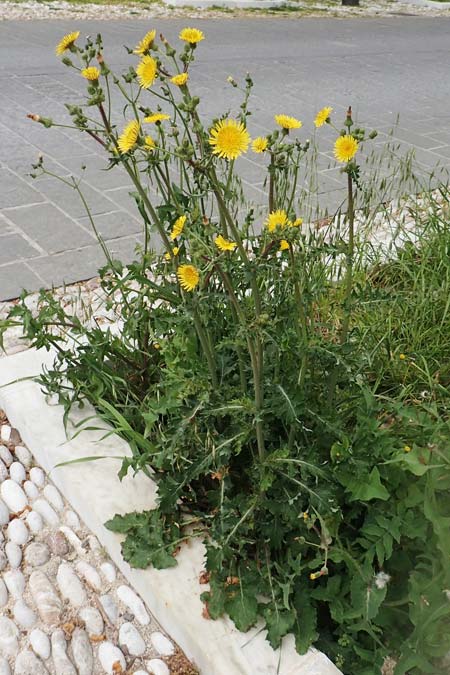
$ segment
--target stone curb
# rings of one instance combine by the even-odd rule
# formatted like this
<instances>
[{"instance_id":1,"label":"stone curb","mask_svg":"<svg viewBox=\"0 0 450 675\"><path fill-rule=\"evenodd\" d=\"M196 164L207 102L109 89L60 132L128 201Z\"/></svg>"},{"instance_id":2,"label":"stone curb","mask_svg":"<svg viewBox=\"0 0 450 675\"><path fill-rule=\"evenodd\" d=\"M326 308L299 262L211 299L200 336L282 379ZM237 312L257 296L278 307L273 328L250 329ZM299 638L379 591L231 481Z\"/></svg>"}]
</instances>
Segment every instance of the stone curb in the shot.
<instances>
[{"instance_id":1,"label":"stone curb","mask_svg":"<svg viewBox=\"0 0 450 675\"><path fill-rule=\"evenodd\" d=\"M0 405L14 427L18 428L29 449L88 527L97 537L130 584L141 596L164 628L193 661L203 675L337 675L341 673L324 654L312 648L304 657L296 653L292 635L285 638L281 651L272 649L258 626L245 634L237 630L229 618L211 622L203 618L200 594L205 587L200 585L198 579L203 566L204 548L198 539L185 546L177 557L178 566L168 570L134 570L123 560L120 550L121 537L107 530L102 524L114 514L153 508L155 501L155 483L141 473L133 477L130 471L120 484L117 475L121 457L132 454L126 442L114 435L105 437L105 424L99 420L101 430L88 430L68 440L63 423L63 408L47 402L38 384L29 379L41 371L43 365L50 366L55 355L31 349L0 359ZM54 468L60 462L87 457L109 458ZM93 413L88 407L73 415L71 422L75 424ZM90 419L89 426L96 426L95 420Z\"/></svg>"}]
</instances>

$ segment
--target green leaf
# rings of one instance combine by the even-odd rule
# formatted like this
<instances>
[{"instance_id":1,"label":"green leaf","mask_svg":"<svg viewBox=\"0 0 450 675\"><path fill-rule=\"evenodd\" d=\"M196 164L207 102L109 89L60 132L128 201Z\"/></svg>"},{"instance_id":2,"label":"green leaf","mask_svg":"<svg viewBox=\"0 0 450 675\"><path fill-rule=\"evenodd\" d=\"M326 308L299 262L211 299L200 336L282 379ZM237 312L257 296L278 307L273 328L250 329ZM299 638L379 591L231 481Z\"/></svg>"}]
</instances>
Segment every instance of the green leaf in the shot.
<instances>
[{"instance_id":1,"label":"green leaf","mask_svg":"<svg viewBox=\"0 0 450 675\"><path fill-rule=\"evenodd\" d=\"M263 612L266 623L267 633L267 638L269 642L274 649L278 648L281 644L281 640L285 635L291 631L295 623L296 615L295 611L282 610L278 611L276 607L269 605Z\"/></svg>"},{"instance_id":2,"label":"green leaf","mask_svg":"<svg viewBox=\"0 0 450 675\"><path fill-rule=\"evenodd\" d=\"M385 500L389 499L390 495L386 488L382 485L379 472L377 467L374 467L368 476L362 479L360 478L356 478L350 481L347 485L347 489L351 494L350 501L369 501L373 499L378 499Z\"/></svg>"},{"instance_id":3,"label":"green leaf","mask_svg":"<svg viewBox=\"0 0 450 675\"><path fill-rule=\"evenodd\" d=\"M254 594L247 593L240 587L236 587L236 590L229 593L225 603L225 609L228 613L238 629L244 632L248 631L250 627L256 623L258 616L258 603Z\"/></svg>"},{"instance_id":4,"label":"green leaf","mask_svg":"<svg viewBox=\"0 0 450 675\"><path fill-rule=\"evenodd\" d=\"M318 632L316 631L317 619L317 612L315 607L312 603L307 587L301 587L296 590L294 600L294 604L297 615L295 631L294 630L296 649L301 654L305 654L313 643L318 637Z\"/></svg>"}]
</instances>

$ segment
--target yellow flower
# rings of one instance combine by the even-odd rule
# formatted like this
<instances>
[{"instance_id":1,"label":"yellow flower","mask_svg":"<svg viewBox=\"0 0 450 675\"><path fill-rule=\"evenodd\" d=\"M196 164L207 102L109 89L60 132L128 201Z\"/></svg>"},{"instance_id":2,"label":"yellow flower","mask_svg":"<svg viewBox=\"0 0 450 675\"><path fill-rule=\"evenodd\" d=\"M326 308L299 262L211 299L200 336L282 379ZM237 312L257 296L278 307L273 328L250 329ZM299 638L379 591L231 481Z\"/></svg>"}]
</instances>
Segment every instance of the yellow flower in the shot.
<instances>
[{"instance_id":1,"label":"yellow flower","mask_svg":"<svg viewBox=\"0 0 450 675\"><path fill-rule=\"evenodd\" d=\"M182 86L186 84L189 78L189 77L188 73L182 73L177 75L176 75L171 78L171 82L176 85L181 87Z\"/></svg>"},{"instance_id":2,"label":"yellow flower","mask_svg":"<svg viewBox=\"0 0 450 675\"><path fill-rule=\"evenodd\" d=\"M412 448L409 445L405 445L403 449L405 453L407 453L411 452Z\"/></svg>"},{"instance_id":3,"label":"yellow flower","mask_svg":"<svg viewBox=\"0 0 450 675\"><path fill-rule=\"evenodd\" d=\"M145 136L144 140L145 148L145 149L149 151L153 151L155 147L155 142L151 136Z\"/></svg>"},{"instance_id":4,"label":"yellow flower","mask_svg":"<svg viewBox=\"0 0 450 675\"><path fill-rule=\"evenodd\" d=\"M268 143L267 138L263 137L258 137L253 140L252 147L253 152L258 153L263 153L267 148Z\"/></svg>"},{"instance_id":5,"label":"yellow flower","mask_svg":"<svg viewBox=\"0 0 450 675\"><path fill-rule=\"evenodd\" d=\"M138 121L134 120L127 124L122 133L118 139L118 145L121 152L125 153L131 150L134 146L136 144L139 133L140 125Z\"/></svg>"},{"instance_id":6,"label":"yellow flower","mask_svg":"<svg viewBox=\"0 0 450 675\"><path fill-rule=\"evenodd\" d=\"M136 68L136 72L138 76L138 80L142 88L148 89L154 82L156 78L157 72L157 61L152 57L146 54L142 59Z\"/></svg>"},{"instance_id":7,"label":"yellow flower","mask_svg":"<svg viewBox=\"0 0 450 675\"><path fill-rule=\"evenodd\" d=\"M288 250L290 247L289 243L285 240L283 238L280 242L280 246L279 250L281 251Z\"/></svg>"},{"instance_id":8,"label":"yellow flower","mask_svg":"<svg viewBox=\"0 0 450 675\"><path fill-rule=\"evenodd\" d=\"M176 257L178 254L180 249L178 248L180 247L173 247L171 253L167 252L165 253L164 258L169 261L170 261L172 257Z\"/></svg>"},{"instance_id":9,"label":"yellow flower","mask_svg":"<svg viewBox=\"0 0 450 675\"><path fill-rule=\"evenodd\" d=\"M311 579L309 580L314 580L320 577L321 575L320 571L315 573L310 573L309 578Z\"/></svg>"},{"instance_id":10,"label":"yellow flower","mask_svg":"<svg viewBox=\"0 0 450 675\"><path fill-rule=\"evenodd\" d=\"M145 117L143 121L146 123L158 123L165 120L169 120L170 118L171 117L167 114L161 113L156 113L149 116Z\"/></svg>"},{"instance_id":11,"label":"yellow flower","mask_svg":"<svg viewBox=\"0 0 450 675\"><path fill-rule=\"evenodd\" d=\"M302 225L303 224L303 220L302 218L298 218L289 224L293 227L298 227Z\"/></svg>"},{"instance_id":12,"label":"yellow flower","mask_svg":"<svg viewBox=\"0 0 450 675\"><path fill-rule=\"evenodd\" d=\"M55 50L57 55L63 54L64 52L72 47L79 36L81 32L77 31L68 34L63 37L57 45Z\"/></svg>"},{"instance_id":13,"label":"yellow flower","mask_svg":"<svg viewBox=\"0 0 450 675\"><path fill-rule=\"evenodd\" d=\"M277 228L284 229L289 223L288 216L284 210L277 210L270 213L265 223L267 228L269 232L274 232Z\"/></svg>"},{"instance_id":14,"label":"yellow flower","mask_svg":"<svg viewBox=\"0 0 450 675\"><path fill-rule=\"evenodd\" d=\"M399 355L399 359L401 360L405 360L406 359L406 355L402 353Z\"/></svg>"},{"instance_id":15,"label":"yellow flower","mask_svg":"<svg viewBox=\"0 0 450 675\"><path fill-rule=\"evenodd\" d=\"M297 129L302 126L302 122L293 117L288 116L283 114L278 114L280 115L275 115L275 120L278 125L284 129L288 130L293 129Z\"/></svg>"},{"instance_id":16,"label":"yellow flower","mask_svg":"<svg viewBox=\"0 0 450 675\"><path fill-rule=\"evenodd\" d=\"M81 75L86 79L90 81L97 81L100 75L100 72L98 68L94 66L91 66L81 70Z\"/></svg>"},{"instance_id":17,"label":"yellow flower","mask_svg":"<svg viewBox=\"0 0 450 675\"><path fill-rule=\"evenodd\" d=\"M180 236L182 234L187 218L185 215L182 215L174 222L170 236L171 239L173 240Z\"/></svg>"},{"instance_id":18,"label":"yellow flower","mask_svg":"<svg viewBox=\"0 0 450 675\"><path fill-rule=\"evenodd\" d=\"M220 235L216 237L214 241L219 250L224 251L232 251L236 248L237 244L224 238L222 235Z\"/></svg>"},{"instance_id":19,"label":"yellow flower","mask_svg":"<svg viewBox=\"0 0 450 675\"><path fill-rule=\"evenodd\" d=\"M213 148L213 153L220 157L230 160L234 160L243 153L247 151L250 141L250 137L243 123L237 121L233 119L226 119L218 122L211 130L209 139L209 143Z\"/></svg>"},{"instance_id":20,"label":"yellow flower","mask_svg":"<svg viewBox=\"0 0 450 675\"><path fill-rule=\"evenodd\" d=\"M334 155L337 160L344 163L350 161L355 155L358 149L358 143L354 137L350 135L345 135L343 136L339 136L336 141L334 147Z\"/></svg>"},{"instance_id":21,"label":"yellow flower","mask_svg":"<svg viewBox=\"0 0 450 675\"><path fill-rule=\"evenodd\" d=\"M193 291L196 286L198 285L200 277L199 272L195 266L187 264L185 264L178 267L177 274L178 279L180 284L183 289L189 292Z\"/></svg>"},{"instance_id":22,"label":"yellow flower","mask_svg":"<svg viewBox=\"0 0 450 675\"><path fill-rule=\"evenodd\" d=\"M134 54L143 55L148 51L149 51L155 39L156 35L156 30L152 30L147 32L145 36L142 38L133 51Z\"/></svg>"},{"instance_id":23,"label":"yellow flower","mask_svg":"<svg viewBox=\"0 0 450 675\"><path fill-rule=\"evenodd\" d=\"M204 39L204 35L202 31L195 28L185 28L180 31L179 38L182 40L191 44L191 45L196 44Z\"/></svg>"},{"instance_id":24,"label":"yellow flower","mask_svg":"<svg viewBox=\"0 0 450 675\"><path fill-rule=\"evenodd\" d=\"M322 126L326 123L330 116L332 111L333 111L333 108L329 107L325 107L319 111L316 116L314 122L315 126L318 128Z\"/></svg>"}]
</instances>

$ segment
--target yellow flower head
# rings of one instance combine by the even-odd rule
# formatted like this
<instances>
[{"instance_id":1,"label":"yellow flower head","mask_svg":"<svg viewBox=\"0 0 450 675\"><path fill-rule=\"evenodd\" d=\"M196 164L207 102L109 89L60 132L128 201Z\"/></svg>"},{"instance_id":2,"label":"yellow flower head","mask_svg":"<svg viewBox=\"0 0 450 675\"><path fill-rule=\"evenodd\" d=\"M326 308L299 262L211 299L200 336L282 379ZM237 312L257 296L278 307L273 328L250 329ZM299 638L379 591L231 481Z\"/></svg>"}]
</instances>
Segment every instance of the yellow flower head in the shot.
<instances>
[{"instance_id":1,"label":"yellow flower head","mask_svg":"<svg viewBox=\"0 0 450 675\"><path fill-rule=\"evenodd\" d=\"M303 220L302 218L298 218L289 224L293 227L299 227L303 224Z\"/></svg>"},{"instance_id":2,"label":"yellow flower head","mask_svg":"<svg viewBox=\"0 0 450 675\"><path fill-rule=\"evenodd\" d=\"M324 108L320 110L317 114L315 118L314 123L317 128L321 127L326 123L330 116L333 110L333 108L329 107L324 107Z\"/></svg>"},{"instance_id":3,"label":"yellow flower head","mask_svg":"<svg viewBox=\"0 0 450 675\"><path fill-rule=\"evenodd\" d=\"M100 76L100 72L98 68L94 66L91 66L81 70L81 75L86 79L90 81L96 81L98 80Z\"/></svg>"},{"instance_id":4,"label":"yellow flower head","mask_svg":"<svg viewBox=\"0 0 450 675\"><path fill-rule=\"evenodd\" d=\"M405 453L407 453L411 452L412 448L409 445L405 445L403 449Z\"/></svg>"},{"instance_id":5,"label":"yellow flower head","mask_svg":"<svg viewBox=\"0 0 450 675\"><path fill-rule=\"evenodd\" d=\"M224 238L222 235L220 235L216 237L214 241L219 250L224 251L232 251L236 248L237 244Z\"/></svg>"},{"instance_id":6,"label":"yellow flower head","mask_svg":"<svg viewBox=\"0 0 450 675\"><path fill-rule=\"evenodd\" d=\"M149 151L153 151L155 147L155 142L153 138L151 136L147 135L144 139L144 143L145 149Z\"/></svg>"},{"instance_id":7,"label":"yellow flower head","mask_svg":"<svg viewBox=\"0 0 450 675\"><path fill-rule=\"evenodd\" d=\"M406 355L402 353L399 354L399 358L400 360L404 360L406 359Z\"/></svg>"},{"instance_id":8,"label":"yellow flower head","mask_svg":"<svg viewBox=\"0 0 450 675\"><path fill-rule=\"evenodd\" d=\"M172 257L176 257L178 254L180 249L178 248L180 247L174 247L173 246L171 254L170 252L166 252L164 255L164 258L169 261L170 261Z\"/></svg>"},{"instance_id":9,"label":"yellow flower head","mask_svg":"<svg viewBox=\"0 0 450 675\"><path fill-rule=\"evenodd\" d=\"M279 250L281 251L288 250L290 247L289 242L283 239L280 241L280 245Z\"/></svg>"},{"instance_id":10,"label":"yellow flower head","mask_svg":"<svg viewBox=\"0 0 450 675\"><path fill-rule=\"evenodd\" d=\"M343 136L339 136L336 141L334 147L334 155L337 160L343 163L349 162L355 155L358 149L358 143L354 137L350 135L345 135Z\"/></svg>"},{"instance_id":11,"label":"yellow flower head","mask_svg":"<svg viewBox=\"0 0 450 675\"><path fill-rule=\"evenodd\" d=\"M204 35L202 31L198 29L194 28L185 28L180 31L179 38L182 40L192 45L196 44L204 39Z\"/></svg>"},{"instance_id":12,"label":"yellow flower head","mask_svg":"<svg viewBox=\"0 0 450 675\"><path fill-rule=\"evenodd\" d=\"M156 30L151 30L142 38L133 51L134 54L143 55L151 48L156 36Z\"/></svg>"},{"instance_id":13,"label":"yellow flower head","mask_svg":"<svg viewBox=\"0 0 450 675\"><path fill-rule=\"evenodd\" d=\"M171 82L176 85L181 87L182 86L186 84L189 78L189 77L188 73L181 73L177 75L176 75L171 78Z\"/></svg>"},{"instance_id":14,"label":"yellow flower head","mask_svg":"<svg viewBox=\"0 0 450 675\"><path fill-rule=\"evenodd\" d=\"M169 115L164 113L156 113L149 116L145 117L143 121L146 123L154 123L156 124L161 122L162 121L171 119Z\"/></svg>"},{"instance_id":15,"label":"yellow flower head","mask_svg":"<svg viewBox=\"0 0 450 675\"><path fill-rule=\"evenodd\" d=\"M148 89L154 82L156 78L157 72L157 61L152 57L146 54L142 59L136 68L136 72L138 77L138 80L142 88Z\"/></svg>"},{"instance_id":16,"label":"yellow flower head","mask_svg":"<svg viewBox=\"0 0 450 675\"><path fill-rule=\"evenodd\" d=\"M180 284L183 289L189 292L193 291L196 286L198 285L200 277L198 269L194 266L189 264L179 265L177 272L177 276Z\"/></svg>"},{"instance_id":17,"label":"yellow flower head","mask_svg":"<svg viewBox=\"0 0 450 675\"><path fill-rule=\"evenodd\" d=\"M275 120L278 125L284 129L288 130L293 129L297 129L302 126L302 122L293 117L288 116L283 114L278 114L280 115L275 115Z\"/></svg>"},{"instance_id":18,"label":"yellow flower head","mask_svg":"<svg viewBox=\"0 0 450 675\"><path fill-rule=\"evenodd\" d=\"M171 239L173 240L177 238L182 234L187 218L185 215L181 215L183 216L178 217L176 221L174 222L170 236Z\"/></svg>"},{"instance_id":19,"label":"yellow flower head","mask_svg":"<svg viewBox=\"0 0 450 675\"><path fill-rule=\"evenodd\" d=\"M283 229L289 224L288 216L284 210L277 210L270 213L265 223L267 228L269 232L273 232L277 229Z\"/></svg>"},{"instance_id":20,"label":"yellow flower head","mask_svg":"<svg viewBox=\"0 0 450 675\"><path fill-rule=\"evenodd\" d=\"M79 36L81 32L77 31L68 34L63 37L57 45L55 50L57 55L60 55L72 47Z\"/></svg>"},{"instance_id":21,"label":"yellow flower head","mask_svg":"<svg viewBox=\"0 0 450 675\"><path fill-rule=\"evenodd\" d=\"M252 148L253 152L258 153L262 153L266 150L268 145L268 141L266 137L258 137L253 140L252 144Z\"/></svg>"},{"instance_id":22,"label":"yellow flower head","mask_svg":"<svg viewBox=\"0 0 450 675\"><path fill-rule=\"evenodd\" d=\"M247 151L250 141L250 137L243 123L232 119L226 119L218 122L211 130L209 139L209 143L213 148L212 152L221 158L225 158L229 160L234 160Z\"/></svg>"},{"instance_id":23,"label":"yellow flower head","mask_svg":"<svg viewBox=\"0 0 450 675\"><path fill-rule=\"evenodd\" d=\"M129 152L133 148L137 141L139 133L140 125L138 121L134 120L127 124L122 133L118 139L118 145L121 152L124 153Z\"/></svg>"}]
</instances>

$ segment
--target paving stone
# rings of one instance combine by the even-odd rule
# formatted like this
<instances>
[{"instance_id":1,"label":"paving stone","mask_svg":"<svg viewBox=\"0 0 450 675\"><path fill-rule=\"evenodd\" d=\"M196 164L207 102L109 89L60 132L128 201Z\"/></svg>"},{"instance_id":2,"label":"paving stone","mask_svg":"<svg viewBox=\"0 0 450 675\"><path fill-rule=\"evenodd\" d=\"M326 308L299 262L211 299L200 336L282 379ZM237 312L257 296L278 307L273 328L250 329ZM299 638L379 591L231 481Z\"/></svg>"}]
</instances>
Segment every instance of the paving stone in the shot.
<instances>
[{"instance_id":1,"label":"paving stone","mask_svg":"<svg viewBox=\"0 0 450 675\"><path fill-rule=\"evenodd\" d=\"M45 200L44 196L37 191L20 178L16 176L9 170L0 168L0 183L1 187L0 194L0 209L41 202Z\"/></svg>"},{"instance_id":2,"label":"paving stone","mask_svg":"<svg viewBox=\"0 0 450 675\"><path fill-rule=\"evenodd\" d=\"M105 265L105 257L99 245L95 244L86 248L63 253L57 255L45 256L31 260L29 264L33 272L44 280L45 284L49 287L53 285L58 286L84 279L88 279L95 276L100 266Z\"/></svg>"},{"instance_id":3,"label":"paving stone","mask_svg":"<svg viewBox=\"0 0 450 675\"><path fill-rule=\"evenodd\" d=\"M114 211L110 213L97 215L94 219L95 225L103 239L107 241L113 239L130 236L128 235L142 232L142 224L127 211ZM86 229L91 227L88 217L83 218L79 218L78 222L82 224Z\"/></svg>"},{"instance_id":4,"label":"paving stone","mask_svg":"<svg viewBox=\"0 0 450 675\"><path fill-rule=\"evenodd\" d=\"M34 247L20 234L13 233L11 234L6 234L0 238L0 266L4 264L36 257L40 255L40 251Z\"/></svg>"}]
</instances>

